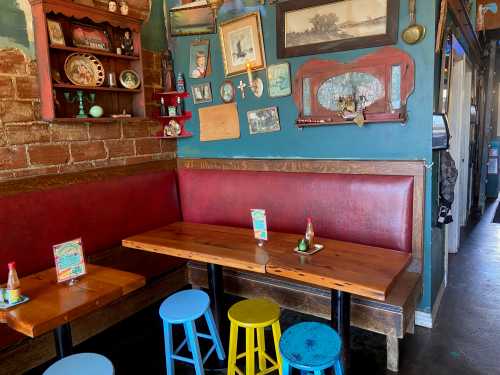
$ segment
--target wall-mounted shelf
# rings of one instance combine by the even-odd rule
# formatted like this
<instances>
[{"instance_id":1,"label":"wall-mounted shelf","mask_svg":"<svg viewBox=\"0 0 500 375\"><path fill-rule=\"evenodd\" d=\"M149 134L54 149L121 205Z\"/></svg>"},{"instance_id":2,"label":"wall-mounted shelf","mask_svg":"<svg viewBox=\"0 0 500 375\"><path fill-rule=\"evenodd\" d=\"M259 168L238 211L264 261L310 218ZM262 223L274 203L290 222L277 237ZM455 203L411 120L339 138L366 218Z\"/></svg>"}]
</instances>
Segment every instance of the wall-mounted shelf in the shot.
<instances>
[{"instance_id":1,"label":"wall-mounted shelf","mask_svg":"<svg viewBox=\"0 0 500 375\"><path fill-rule=\"evenodd\" d=\"M106 117L94 118L90 117L86 118L80 118L73 117L69 118L56 118L51 122L58 123L72 124L79 123L109 123L124 120L128 122L137 121L142 121L146 119L145 117L116 117L118 118Z\"/></svg>"},{"instance_id":2,"label":"wall-mounted shelf","mask_svg":"<svg viewBox=\"0 0 500 375\"><path fill-rule=\"evenodd\" d=\"M163 128L160 132L157 133L157 138L164 139L185 138L192 137L192 133L186 130L185 126L186 122L192 118L192 112L188 111L184 112L182 115L170 116L160 116L160 111L158 110L152 116L162 124ZM159 92L155 91L153 94L153 99L160 101L163 97L165 108L167 111L169 106L177 106L177 99L179 98L183 99L190 96L188 92L179 92L175 91L169 92ZM178 122L181 128L181 133L177 136L164 136L165 128L170 124L168 123L173 120Z\"/></svg>"},{"instance_id":3,"label":"wall-mounted shelf","mask_svg":"<svg viewBox=\"0 0 500 375\"><path fill-rule=\"evenodd\" d=\"M83 53L89 53L98 56L103 56L111 58L129 60L140 60L140 56L129 56L121 54L122 55L110 52L94 49L67 46L51 45L48 47L52 50L65 51Z\"/></svg>"},{"instance_id":4,"label":"wall-mounted shelf","mask_svg":"<svg viewBox=\"0 0 500 375\"><path fill-rule=\"evenodd\" d=\"M114 87L100 86L80 86L67 83L54 83L52 87L57 88L69 90L100 91L116 92L123 93L129 93L133 94L142 92L142 89L130 89Z\"/></svg>"}]
</instances>

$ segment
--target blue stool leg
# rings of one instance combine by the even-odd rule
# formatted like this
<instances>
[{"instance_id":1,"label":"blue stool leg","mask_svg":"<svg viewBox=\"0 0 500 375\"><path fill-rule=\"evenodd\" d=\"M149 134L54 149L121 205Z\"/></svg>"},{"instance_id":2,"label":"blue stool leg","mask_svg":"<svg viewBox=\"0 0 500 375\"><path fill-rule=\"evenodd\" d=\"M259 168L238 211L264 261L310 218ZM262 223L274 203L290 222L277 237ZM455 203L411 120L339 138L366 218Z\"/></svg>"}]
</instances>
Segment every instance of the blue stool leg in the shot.
<instances>
[{"instance_id":1,"label":"blue stool leg","mask_svg":"<svg viewBox=\"0 0 500 375\"><path fill-rule=\"evenodd\" d=\"M342 375L344 374L341 362L339 359L335 364L334 369L335 367L335 375Z\"/></svg>"},{"instance_id":2,"label":"blue stool leg","mask_svg":"<svg viewBox=\"0 0 500 375\"><path fill-rule=\"evenodd\" d=\"M220 360L224 360L226 357L217 329L210 307L205 313L205 318L207 322L208 328L214 344L216 349L217 355Z\"/></svg>"},{"instance_id":3,"label":"blue stool leg","mask_svg":"<svg viewBox=\"0 0 500 375\"><path fill-rule=\"evenodd\" d=\"M290 366L287 360L282 356L282 375L291 375Z\"/></svg>"},{"instance_id":4,"label":"blue stool leg","mask_svg":"<svg viewBox=\"0 0 500 375\"><path fill-rule=\"evenodd\" d=\"M203 362L199 346L196 328L194 321L184 322L184 327L187 334L187 338L190 343L191 351L192 351L195 370L197 375L204 375Z\"/></svg>"},{"instance_id":5,"label":"blue stool leg","mask_svg":"<svg viewBox=\"0 0 500 375\"><path fill-rule=\"evenodd\" d=\"M323 373L323 371L321 370L314 370L314 375L322 375Z\"/></svg>"},{"instance_id":6,"label":"blue stool leg","mask_svg":"<svg viewBox=\"0 0 500 375\"><path fill-rule=\"evenodd\" d=\"M172 357L173 353L173 346L172 325L164 320L163 324L164 328L164 335L165 351L166 363L167 375L175 375L174 360Z\"/></svg>"}]
</instances>

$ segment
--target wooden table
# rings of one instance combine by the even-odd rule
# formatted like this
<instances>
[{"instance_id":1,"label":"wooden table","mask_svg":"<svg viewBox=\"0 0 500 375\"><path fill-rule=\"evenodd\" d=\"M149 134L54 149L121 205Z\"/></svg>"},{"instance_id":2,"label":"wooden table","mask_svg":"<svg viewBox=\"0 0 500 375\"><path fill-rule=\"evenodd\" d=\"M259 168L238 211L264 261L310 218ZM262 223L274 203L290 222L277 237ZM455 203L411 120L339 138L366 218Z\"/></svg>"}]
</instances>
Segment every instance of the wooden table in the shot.
<instances>
[{"instance_id":1,"label":"wooden table","mask_svg":"<svg viewBox=\"0 0 500 375\"><path fill-rule=\"evenodd\" d=\"M251 229L178 222L158 229L128 238L122 241L123 246L208 263L209 286L212 304L221 335L225 335L222 322L224 318L223 303L222 266L261 273L266 273L318 286L331 288L332 292L332 324L342 337L344 350L343 357L347 368L348 360L350 333L350 298L352 294L384 301L397 277L411 262L411 254L392 250L345 242L316 238L316 242L326 246L322 251L311 256L301 255L292 251L301 235L269 232L269 239L262 248L257 245Z\"/></svg>"},{"instance_id":2,"label":"wooden table","mask_svg":"<svg viewBox=\"0 0 500 375\"><path fill-rule=\"evenodd\" d=\"M72 286L67 283L57 284L55 267L32 275L21 278L22 293L30 298L28 302L17 306L9 310L0 312L0 322L5 323L11 328L27 336L34 338L51 331L55 333L57 355L61 358L71 353L72 345L70 322L116 300L121 297L145 285L145 280L143 276L110 268L87 264L87 274L78 279Z\"/></svg>"}]
</instances>

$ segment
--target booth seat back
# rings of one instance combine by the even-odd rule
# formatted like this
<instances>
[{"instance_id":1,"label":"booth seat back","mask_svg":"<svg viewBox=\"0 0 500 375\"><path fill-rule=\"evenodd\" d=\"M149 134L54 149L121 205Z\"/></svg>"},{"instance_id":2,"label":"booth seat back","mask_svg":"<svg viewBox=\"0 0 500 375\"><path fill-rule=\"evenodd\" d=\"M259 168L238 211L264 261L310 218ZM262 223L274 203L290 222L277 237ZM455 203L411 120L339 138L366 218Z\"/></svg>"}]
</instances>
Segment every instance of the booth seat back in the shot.
<instances>
[{"instance_id":1,"label":"booth seat back","mask_svg":"<svg viewBox=\"0 0 500 375\"><path fill-rule=\"evenodd\" d=\"M16 260L18 271L22 275L30 274L54 266L52 245L82 237L85 255L109 248L119 246L123 238L176 221L180 219L175 171L156 171L133 175L108 178L104 180L82 183L78 183L40 191L35 191L3 196L0 190L0 281L6 279L7 269L7 262Z\"/></svg>"},{"instance_id":2,"label":"booth seat back","mask_svg":"<svg viewBox=\"0 0 500 375\"><path fill-rule=\"evenodd\" d=\"M183 220L190 222L246 227L252 227L250 208L266 209L269 230L293 233L304 233L306 226L306 217L312 217L316 235L323 237L410 252L412 248L413 176L357 175L325 173L269 172L192 169L180 169L178 173Z\"/></svg>"}]
</instances>

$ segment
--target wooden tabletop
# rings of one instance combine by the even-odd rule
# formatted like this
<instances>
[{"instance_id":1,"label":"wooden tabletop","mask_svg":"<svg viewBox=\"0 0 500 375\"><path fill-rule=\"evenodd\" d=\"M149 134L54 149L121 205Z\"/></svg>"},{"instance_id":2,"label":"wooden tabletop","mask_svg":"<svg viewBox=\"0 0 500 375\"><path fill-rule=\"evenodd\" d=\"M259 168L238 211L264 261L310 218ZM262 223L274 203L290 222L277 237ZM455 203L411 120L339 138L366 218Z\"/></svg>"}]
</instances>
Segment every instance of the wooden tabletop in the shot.
<instances>
[{"instance_id":1,"label":"wooden tabletop","mask_svg":"<svg viewBox=\"0 0 500 375\"><path fill-rule=\"evenodd\" d=\"M70 286L66 283L57 284L55 268L50 269L22 278L21 283L22 294L29 297L30 301L8 310L0 312L0 322L7 323L9 327L32 338L39 336L56 328L61 325L76 319L97 309L145 285L145 280L143 276L106 267L87 264L87 274L78 279L74 285Z\"/></svg>"},{"instance_id":2,"label":"wooden tabletop","mask_svg":"<svg viewBox=\"0 0 500 375\"><path fill-rule=\"evenodd\" d=\"M165 227L122 240L123 246L204 262L261 273L266 273L306 283L351 293L361 296L384 301L397 277L411 262L411 254L397 251L346 242L316 238L316 242L326 246L323 250L313 255L302 255L292 252L301 235L272 232L269 233L269 239L262 248L258 247L253 236L253 230L242 228L178 222Z\"/></svg>"}]
</instances>

